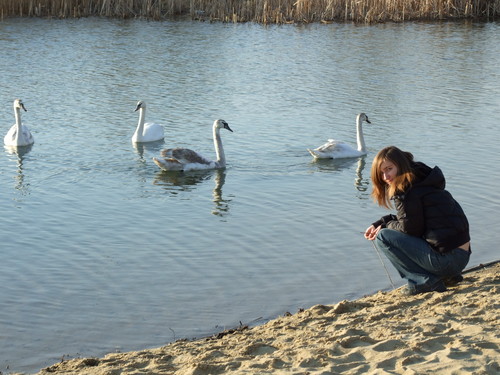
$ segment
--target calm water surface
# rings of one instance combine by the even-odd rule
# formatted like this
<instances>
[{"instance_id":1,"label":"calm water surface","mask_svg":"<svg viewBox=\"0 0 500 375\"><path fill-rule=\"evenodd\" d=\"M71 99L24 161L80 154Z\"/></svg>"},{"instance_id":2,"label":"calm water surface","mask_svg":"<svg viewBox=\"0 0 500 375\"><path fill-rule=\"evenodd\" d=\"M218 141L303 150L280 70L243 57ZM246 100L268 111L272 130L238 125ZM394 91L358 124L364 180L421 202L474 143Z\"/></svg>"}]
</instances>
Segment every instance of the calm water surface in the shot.
<instances>
[{"instance_id":1,"label":"calm water surface","mask_svg":"<svg viewBox=\"0 0 500 375\"><path fill-rule=\"evenodd\" d=\"M497 225L500 206L500 156L498 152L500 97L500 24L447 23L358 26L346 24L271 27L183 22L115 21L100 19L61 20L16 19L0 21L0 127L4 135L14 122L12 101L22 97L28 111L21 114L36 139L32 149L13 151L5 149L0 160L0 371L34 372L63 358L99 356L116 351L127 351L160 346L175 339L198 337L243 324L259 324L287 311L349 299L392 287L374 248L360 234L372 221L387 213L370 201L369 167L376 151L391 143L413 152L418 160L441 167L447 177L448 187L469 215L473 240L471 266L498 259ZM166 145L192 147L212 157L211 123L217 118L224 118L235 131L221 133L228 161L227 170L196 173L163 173L150 160ZM355 115L365 111L373 123L364 127L369 154L362 159L314 162L306 150L334 137L355 144ZM133 111L139 98L148 103L147 119L165 125L166 141L134 148L130 140L139 117ZM402 282L388 265L393 279L401 286Z\"/></svg>"}]
</instances>

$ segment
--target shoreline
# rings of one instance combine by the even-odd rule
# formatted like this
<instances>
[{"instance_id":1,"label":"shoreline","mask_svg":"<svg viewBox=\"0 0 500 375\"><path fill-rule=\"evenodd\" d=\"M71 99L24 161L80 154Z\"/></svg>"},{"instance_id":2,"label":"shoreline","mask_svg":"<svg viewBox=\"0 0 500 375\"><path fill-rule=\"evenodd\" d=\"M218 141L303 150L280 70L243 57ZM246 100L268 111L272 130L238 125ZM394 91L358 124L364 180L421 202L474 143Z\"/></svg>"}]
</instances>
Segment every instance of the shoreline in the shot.
<instances>
[{"instance_id":1,"label":"shoreline","mask_svg":"<svg viewBox=\"0 0 500 375\"><path fill-rule=\"evenodd\" d=\"M500 298L498 293L500 284L500 260L469 268L463 272L464 281L442 293L427 293L414 296L403 296L398 288L387 292L382 291L351 301L345 300L333 305L316 305L293 314L286 314L268 322L251 328L243 326L221 332L212 336L193 340L178 340L159 348L123 353L110 353L101 358L80 358L65 360L41 370L37 375L57 374L173 374L180 375L229 374L326 374L396 373L402 374L461 373L491 374L500 372Z\"/></svg>"}]
</instances>

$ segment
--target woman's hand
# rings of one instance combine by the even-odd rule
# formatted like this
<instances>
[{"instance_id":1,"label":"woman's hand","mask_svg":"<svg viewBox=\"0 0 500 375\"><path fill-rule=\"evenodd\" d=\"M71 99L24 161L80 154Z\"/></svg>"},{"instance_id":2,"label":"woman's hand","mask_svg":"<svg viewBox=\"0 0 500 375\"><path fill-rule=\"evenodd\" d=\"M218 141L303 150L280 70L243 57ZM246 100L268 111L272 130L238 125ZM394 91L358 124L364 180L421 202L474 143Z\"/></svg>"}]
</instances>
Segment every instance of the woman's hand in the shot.
<instances>
[{"instance_id":1,"label":"woman's hand","mask_svg":"<svg viewBox=\"0 0 500 375\"><path fill-rule=\"evenodd\" d=\"M381 229L381 225L376 228L372 225L368 228L367 228L364 234L364 237L368 240L369 240L373 241L376 237L378 233Z\"/></svg>"}]
</instances>

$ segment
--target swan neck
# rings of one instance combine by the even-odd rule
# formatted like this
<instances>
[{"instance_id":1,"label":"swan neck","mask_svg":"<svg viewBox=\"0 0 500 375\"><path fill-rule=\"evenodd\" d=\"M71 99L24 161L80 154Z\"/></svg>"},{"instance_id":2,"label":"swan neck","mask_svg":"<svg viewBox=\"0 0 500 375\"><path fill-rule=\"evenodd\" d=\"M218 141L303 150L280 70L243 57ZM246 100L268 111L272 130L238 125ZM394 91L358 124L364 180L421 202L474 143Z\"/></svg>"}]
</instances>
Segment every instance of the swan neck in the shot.
<instances>
[{"instance_id":1,"label":"swan neck","mask_svg":"<svg viewBox=\"0 0 500 375\"><path fill-rule=\"evenodd\" d=\"M358 116L356 122L357 143L357 147L358 151L363 152L367 151L366 150L366 149L363 132L362 127L362 123L361 116Z\"/></svg>"},{"instance_id":2,"label":"swan neck","mask_svg":"<svg viewBox=\"0 0 500 375\"><path fill-rule=\"evenodd\" d=\"M21 128L21 115L20 110L19 108L15 108L15 117L16 125L18 129Z\"/></svg>"},{"instance_id":3,"label":"swan neck","mask_svg":"<svg viewBox=\"0 0 500 375\"><path fill-rule=\"evenodd\" d=\"M20 108L15 107L14 109L15 115L15 121L17 130L16 132L15 139L17 142L22 135L22 124L21 117Z\"/></svg>"},{"instance_id":4,"label":"swan neck","mask_svg":"<svg viewBox=\"0 0 500 375\"><path fill-rule=\"evenodd\" d=\"M220 167L224 167L226 162L224 152L220 135L220 130L219 128L214 126L213 131L213 136L214 144L216 155L216 159L217 163Z\"/></svg>"},{"instance_id":5,"label":"swan neck","mask_svg":"<svg viewBox=\"0 0 500 375\"><path fill-rule=\"evenodd\" d=\"M145 110L144 108L140 108L139 111L139 117L138 124L136 130L136 134L141 136L143 135L145 119Z\"/></svg>"}]
</instances>

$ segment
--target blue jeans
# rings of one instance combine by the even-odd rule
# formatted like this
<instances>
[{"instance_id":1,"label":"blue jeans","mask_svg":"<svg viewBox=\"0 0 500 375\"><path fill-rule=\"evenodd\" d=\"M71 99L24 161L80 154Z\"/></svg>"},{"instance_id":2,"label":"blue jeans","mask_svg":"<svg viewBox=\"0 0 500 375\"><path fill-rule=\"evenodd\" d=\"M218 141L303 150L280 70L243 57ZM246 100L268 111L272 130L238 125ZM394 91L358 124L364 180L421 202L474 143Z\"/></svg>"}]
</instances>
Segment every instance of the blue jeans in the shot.
<instances>
[{"instance_id":1,"label":"blue jeans","mask_svg":"<svg viewBox=\"0 0 500 375\"><path fill-rule=\"evenodd\" d=\"M423 239L406 234L395 230L385 228L380 230L374 242L377 247L384 253L402 277L408 281L409 287L413 288L417 288L434 285L444 278L459 275L469 262L470 252L458 248L443 254L433 250L429 244Z\"/></svg>"}]
</instances>

